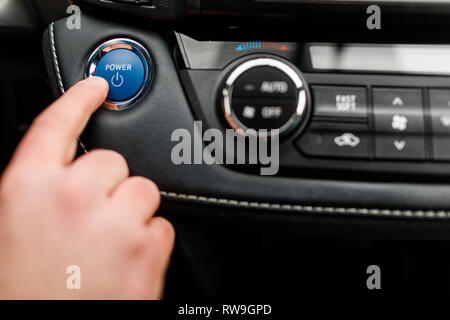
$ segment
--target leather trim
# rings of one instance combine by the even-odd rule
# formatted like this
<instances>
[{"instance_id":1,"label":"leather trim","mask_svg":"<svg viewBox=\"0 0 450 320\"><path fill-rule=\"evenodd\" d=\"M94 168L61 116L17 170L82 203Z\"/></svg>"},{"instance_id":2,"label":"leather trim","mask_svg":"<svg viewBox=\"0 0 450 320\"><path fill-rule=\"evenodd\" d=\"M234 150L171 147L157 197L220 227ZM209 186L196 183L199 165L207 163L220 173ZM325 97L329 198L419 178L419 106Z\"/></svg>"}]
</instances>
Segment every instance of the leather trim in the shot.
<instances>
[{"instance_id":1,"label":"leather trim","mask_svg":"<svg viewBox=\"0 0 450 320\"><path fill-rule=\"evenodd\" d=\"M54 28L54 23L52 22L49 27L49 32L50 44L52 55L55 73L56 73L56 77L61 94L65 94L64 84L63 86L62 78L59 66L58 57L55 43ZM80 147L84 153L88 153L88 151L84 144L79 137L78 141Z\"/></svg>"},{"instance_id":2,"label":"leather trim","mask_svg":"<svg viewBox=\"0 0 450 320\"><path fill-rule=\"evenodd\" d=\"M312 206L304 205L267 203L248 201L243 201L220 198L208 197L203 196L182 194L164 191L160 191L161 195L166 199L173 199L191 202L205 203L215 205L220 205L250 209L259 209L275 211L297 212L308 213L341 214L376 216L404 217L409 218L450 218L450 211L418 210L402 210L380 209L358 208L331 207L327 206Z\"/></svg>"},{"instance_id":3,"label":"leather trim","mask_svg":"<svg viewBox=\"0 0 450 320\"><path fill-rule=\"evenodd\" d=\"M54 31L54 23L52 22L49 27L50 31L49 33L50 39L51 48L54 66L56 73L57 80L61 93L64 95L65 91L63 84L60 70L59 65L58 59L55 42Z\"/></svg>"}]
</instances>

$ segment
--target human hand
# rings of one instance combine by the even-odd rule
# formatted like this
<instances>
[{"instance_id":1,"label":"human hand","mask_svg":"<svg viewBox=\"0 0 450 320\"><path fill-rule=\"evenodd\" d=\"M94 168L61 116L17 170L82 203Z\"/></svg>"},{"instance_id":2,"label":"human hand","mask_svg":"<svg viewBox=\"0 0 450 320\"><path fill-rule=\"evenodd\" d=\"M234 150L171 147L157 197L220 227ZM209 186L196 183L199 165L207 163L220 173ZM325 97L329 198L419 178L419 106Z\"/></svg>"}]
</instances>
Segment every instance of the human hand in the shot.
<instances>
[{"instance_id":1,"label":"human hand","mask_svg":"<svg viewBox=\"0 0 450 320\"><path fill-rule=\"evenodd\" d=\"M17 299L156 299L161 297L167 268L174 242L174 231L172 225L165 219L153 216L160 204L160 194L157 186L149 180L141 177L129 177L128 167L124 158L116 152L107 150L94 150L74 160L78 138L86 125L90 116L105 100L109 86L103 79L94 77L80 82L37 117L18 147L0 182L0 298ZM66 270L69 265L76 265L80 267L81 290L69 290L66 286L67 275Z\"/></svg>"}]
</instances>

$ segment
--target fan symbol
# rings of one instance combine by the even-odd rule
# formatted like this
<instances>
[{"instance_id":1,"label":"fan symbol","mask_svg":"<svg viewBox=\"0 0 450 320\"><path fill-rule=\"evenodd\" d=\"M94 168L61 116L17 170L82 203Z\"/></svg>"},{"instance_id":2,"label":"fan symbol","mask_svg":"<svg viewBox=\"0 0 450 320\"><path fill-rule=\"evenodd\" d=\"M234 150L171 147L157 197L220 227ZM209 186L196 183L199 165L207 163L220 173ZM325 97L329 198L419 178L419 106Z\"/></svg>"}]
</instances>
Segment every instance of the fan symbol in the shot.
<instances>
[{"instance_id":1,"label":"fan symbol","mask_svg":"<svg viewBox=\"0 0 450 320\"><path fill-rule=\"evenodd\" d=\"M407 129L408 120L405 116L401 115L394 115L392 119L392 121L391 125L393 129L399 131L403 131Z\"/></svg>"}]
</instances>

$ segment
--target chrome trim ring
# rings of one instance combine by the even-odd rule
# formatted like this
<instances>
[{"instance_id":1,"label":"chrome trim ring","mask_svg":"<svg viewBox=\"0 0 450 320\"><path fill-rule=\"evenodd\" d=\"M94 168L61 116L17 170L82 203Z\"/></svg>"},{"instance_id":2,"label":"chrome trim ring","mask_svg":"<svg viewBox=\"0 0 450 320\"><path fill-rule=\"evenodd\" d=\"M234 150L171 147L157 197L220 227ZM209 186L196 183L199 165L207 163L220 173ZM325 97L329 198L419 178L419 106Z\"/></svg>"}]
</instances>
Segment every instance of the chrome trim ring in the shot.
<instances>
[{"instance_id":1,"label":"chrome trim ring","mask_svg":"<svg viewBox=\"0 0 450 320\"><path fill-rule=\"evenodd\" d=\"M133 40L125 38L117 38L108 41L100 45L89 58L85 70L85 78L94 76L99 61L108 53L117 49L127 49L135 53L141 60L144 66L145 75L143 84L137 93L130 98L124 101L115 101L107 99L104 104L104 107L113 110L122 110L128 107L137 100L140 99L150 86L155 70L150 54L141 44ZM152 75L149 74L149 65L152 69Z\"/></svg>"},{"instance_id":2,"label":"chrome trim ring","mask_svg":"<svg viewBox=\"0 0 450 320\"><path fill-rule=\"evenodd\" d=\"M228 77L225 83L225 87L222 91L222 106L226 121L235 130L242 133L250 128L246 127L237 117L232 108L232 92L235 81L244 73L252 68L264 66L275 68L285 73L294 83L298 90L298 101L296 111L292 116L282 127L278 128L278 134L281 135L286 133L292 129L300 123L302 115L305 113L307 105L307 94L302 80L297 71L285 63L279 60L270 58L256 58L243 63L234 70ZM277 134L270 131L270 135L268 132L261 132L254 130L249 130L248 133L251 134L256 132L256 135L261 138L265 138L272 137Z\"/></svg>"}]
</instances>

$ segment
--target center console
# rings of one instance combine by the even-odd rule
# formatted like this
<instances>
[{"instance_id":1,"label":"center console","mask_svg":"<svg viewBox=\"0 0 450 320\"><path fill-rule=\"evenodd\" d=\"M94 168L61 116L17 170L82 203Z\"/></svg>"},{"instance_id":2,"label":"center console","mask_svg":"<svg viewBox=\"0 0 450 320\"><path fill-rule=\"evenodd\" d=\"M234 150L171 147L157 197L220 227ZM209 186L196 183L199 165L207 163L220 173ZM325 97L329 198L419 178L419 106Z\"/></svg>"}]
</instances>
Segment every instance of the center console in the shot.
<instances>
[{"instance_id":1,"label":"center console","mask_svg":"<svg viewBox=\"0 0 450 320\"><path fill-rule=\"evenodd\" d=\"M166 289L167 296L213 298L226 296L291 298L303 293L309 297L315 295L323 301L328 297L377 298L377 292L366 289L367 267L376 263L383 271L382 297L449 296L446 284L450 227L450 21L449 0L414 1L202 0L77 0L81 10L81 29L68 30L65 18L50 24L42 39L49 83L56 99L81 79L95 75L108 81L110 89L106 103L94 113L80 139L79 154L99 148L115 150L126 158L131 174L152 179L159 187L162 199L159 212L175 225L177 240ZM215 136L224 136L229 132L236 133L233 139L271 146L278 143L278 172L263 176L261 169L267 164L216 161L221 158L233 160L240 147L218 143L214 153L209 150ZM367 29L367 7L374 4L381 8L381 29ZM181 137L188 147L179 152Z\"/></svg>"},{"instance_id":2,"label":"center console","mask_svg":"<svg viewBox=\"0 0 450 320\"><path fill-rule=\"evenodd\" d=\"M335 172L341 170L377 173L402 174L445 176L450 172L450 70L446 70L450 63L450 45L339 44L333 43L299 43L256 40L243 42L229 41L199 41L183 34L177 34L178 47L182 56L183 69L180 73L182 80L189 89L187 93L198 116L212 127L267 130L279 129L282 146L280 161L284 174L301 174L301 169L316 170Z\"/></svg>"},{"instance_id":3,"label":"center console","mask_svg":"<svg viewBox=\"0 0 450 320\"><path fill-rule=\"evenodd\" d=\"M77 2L83 9L81 30L68 30L64 18L50 25L44 37L44 49L49 78L56 97L80 80L91 75L103 76L109 83L111 88L106 105L95 113L81 139L83 152L101 147L116 150L126 157L132 174L151 178L157 183L166 202L231 208L235 211L286 213L291 216L314 217L378 216L406 219L447 219L450 215L450 186L450 39L438 16L446 16L447 2L426 1L411 11L412 2L384 2L382 30L368 30L365 24L367 3L326 1L189 1L106 1L85 0ZM204 143L197 144L195 139L207 130L249 132L252 139L279 142L279 170L275 176L260 176L259 165L199 163L192 157L190 165L173 162L174 132L181 129L192 138L191 150L204 149ZM417 24L412 20L398 22L408 14L425 16L440 7L436 20ZM334 15L330 21L326 12ZM202 128L194 126L200 120Z\"/></svg>"}]
</instances>

